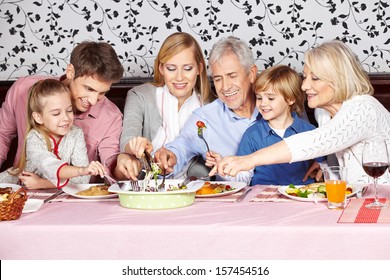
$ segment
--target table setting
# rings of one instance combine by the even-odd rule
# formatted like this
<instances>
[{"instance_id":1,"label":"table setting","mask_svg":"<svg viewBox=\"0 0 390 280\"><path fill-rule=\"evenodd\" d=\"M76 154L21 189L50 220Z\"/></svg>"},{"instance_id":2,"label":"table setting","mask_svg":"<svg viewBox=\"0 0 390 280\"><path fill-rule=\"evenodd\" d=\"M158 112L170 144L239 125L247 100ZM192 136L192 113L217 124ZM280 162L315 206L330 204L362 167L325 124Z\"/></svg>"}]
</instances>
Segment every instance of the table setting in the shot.
<instances>
[{"instance_id":1,"label":"table setting","mask_svg":"<svg viewBox=\"0 0 390 280\"><path fill-rule=\"evenodd\" d=\"M0 249L1 259L168 259L340 259L390 259L390 229L389 208L381 209L379 214L375 214L374 221L366 218L361 208L375 198L375 187L371 184L353 185L353 190L346 198L346 205L344 209L336 210L329 209L327 200L316 201L312 199L300 200L290 197L285 191L288 186L262 185L248 186L238 182L222 182L230 188L224 193L203 196L195 194L208 181L196 180L189 182L187 191L177 190L170 193L164 191L135 194L142 200L149 196L157 200L167 195L175 197L184 193L191 193L191 202L186 205L171 205L162 208L157 206L151 207L123 206L120 201L120 186L113 184L108 187L109 191L117 190L104 198L80 197L77 193L93 186L93 184L70 185L62 190L36 190L27 191L28 200L38 200L42 202L35 210L22 213L19 219L1 222L0 237L8 240ZM390 185L379 185L380 193L379 200L384 203L383 198L390 197ZM165 187L178 186L182 182L165 179ZM307 243L299 241L299 246L292 240L312 240L313 235L322 242ZM380 241L372 246L368 241L373 235ZM337 240L345 240L336 246L333 239L337 236ZM101 250L97 244L110 244ZM211 182L218 186L221 182ZM14 251L15 246L21 249ZM156 183L161 183L159 178Z\"/></svg>"}]
</instances>

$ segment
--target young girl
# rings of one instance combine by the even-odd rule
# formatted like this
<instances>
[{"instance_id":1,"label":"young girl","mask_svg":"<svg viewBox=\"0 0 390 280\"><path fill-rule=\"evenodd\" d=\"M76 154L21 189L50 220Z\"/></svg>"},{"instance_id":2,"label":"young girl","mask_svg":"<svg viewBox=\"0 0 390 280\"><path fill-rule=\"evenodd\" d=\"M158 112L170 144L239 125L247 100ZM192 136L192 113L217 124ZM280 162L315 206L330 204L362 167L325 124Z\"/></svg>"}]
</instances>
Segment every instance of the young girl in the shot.
<instances>
[{"instance_id":1,"label":"young girl","mask_svg":"<svg viewBox=\"0 0 390 280\"><path fill-rule=\"evenodd\" d=\"M73 125L74 119L73 109L69 89L59 81L54 79L46 79L37 82L32 86L29 92L27 114L28 118L27 131L24 150L20 159L17 167L6 171L0 174L0 182L17 183L19 179L22 185L32 176L37 175L47 179L53 183L53 187L61 188L67 184L69 180L73 183L88 183L91 175L104 175L104 170L103 166L100 162L94 161L88 163L87 151L83 133L81 129ZM40 188L40 186L27 186L32 189Z\"/></svg>"},{"instance_id":2,"label":"young girl","mask_svg":"<svg viewBox=\"0 0 390 280\"><path fill-rule=\"evenodd\" d=\"M273 144L280 141L289 136L302 132L314 129L314 126L300 118L304 111L304 95L301 89L301 79L297 73L289 67L284 65L277 65L263 71L257 78L253 86L256 97L256 105L260 113L257 120L252 126L247 129L242 138L236 155L246 155ZM310 161L304 161L291 164L288 163L265 166L258 166L248 172L240 172L235 180L246 181L249 185L263 184L286 185L293 184L297 185L313 183L315 179L309 178L303 183L303 179L311 163ZM325 160L323 157L317 160L320 161ZM208 158L209 162L213 159Z\"/></svg>"}]
</instances>

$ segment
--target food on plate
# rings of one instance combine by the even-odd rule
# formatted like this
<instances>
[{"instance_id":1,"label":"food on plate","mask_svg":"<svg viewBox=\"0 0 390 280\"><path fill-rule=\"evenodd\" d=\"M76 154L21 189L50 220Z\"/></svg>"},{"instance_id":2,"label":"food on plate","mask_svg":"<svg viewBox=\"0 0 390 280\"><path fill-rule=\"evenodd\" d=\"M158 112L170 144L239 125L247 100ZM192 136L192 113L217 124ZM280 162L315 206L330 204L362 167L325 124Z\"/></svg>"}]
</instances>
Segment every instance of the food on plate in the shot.
<instances>
[{"instance_id":1,"label":"food on plate","mask_svg":"<svg viewBox=\"0 0 390 280\"><path fill-rule=\"evenodd\" d=\"M286 193L291 196L295 196L305 198L312 198L315 194L316 198L326 198L326 187L324 182L318 182L320 183L315 183L309 184L305 186L297 188L294 184L290 184L285 190ZM346 196L352 193L353 191L351 186L347 186L346 192Z\"/></svg>"},{"instance_id":2,"label":"food on plate","mask_svg":"<svg viewBox=\"0 0 390 280\"><path fill-rule=\"evenodd\" d=\"M166 187L166 191L174 191L187 189L187 186L186 185L182 185L174 184L175 185L169 184L167 188Z\"/></svg>"},{"instance_id":3,"label":"food on plate","mask_svg":"<svg viewBox=\"0 0 390 280\"><path fill-rule=\"evenodd\" d=\"M232 188L230 185L219 183L217 183L205 182L201 188L196 191L196 195L202 195L217 194L225 192L234 190L236 188Z\"/></svg>"},{"instance_id":4,"label":"food on plate","mask_svg":"<svg viewBox=\"0 0 390 280\"><path fill-rule=\"evenodd\" d=\"M108 189L111 186L103 185L95 185L93 186L92 186L87 189L77 192L76 195L85 196L97 196L108 195L113 194L109 192Z\"/></svg>"}]
</instances>

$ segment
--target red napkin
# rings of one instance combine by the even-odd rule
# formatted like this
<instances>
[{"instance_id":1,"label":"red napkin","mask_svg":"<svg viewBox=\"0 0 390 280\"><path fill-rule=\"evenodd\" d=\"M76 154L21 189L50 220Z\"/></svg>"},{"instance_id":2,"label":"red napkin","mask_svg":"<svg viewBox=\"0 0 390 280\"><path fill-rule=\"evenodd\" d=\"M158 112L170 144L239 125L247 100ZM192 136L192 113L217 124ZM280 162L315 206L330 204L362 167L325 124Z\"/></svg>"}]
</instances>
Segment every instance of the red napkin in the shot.
<instances>
[{"instance_id":1,"label":"red napkin","mask_svg":"<svg viewBox=\"0 0 390 280\"><path fill-rule=\"evenodd\" d=\"M362 198L360 199L351 199L342 213L337 223L390 223L390 209L389 207L381 209L369 209L364 206L371 203L375 200L372 198ZM382 198L378 200L382 203L386 203L387 199L386 198Z\"/></svg>"}]
</instances>

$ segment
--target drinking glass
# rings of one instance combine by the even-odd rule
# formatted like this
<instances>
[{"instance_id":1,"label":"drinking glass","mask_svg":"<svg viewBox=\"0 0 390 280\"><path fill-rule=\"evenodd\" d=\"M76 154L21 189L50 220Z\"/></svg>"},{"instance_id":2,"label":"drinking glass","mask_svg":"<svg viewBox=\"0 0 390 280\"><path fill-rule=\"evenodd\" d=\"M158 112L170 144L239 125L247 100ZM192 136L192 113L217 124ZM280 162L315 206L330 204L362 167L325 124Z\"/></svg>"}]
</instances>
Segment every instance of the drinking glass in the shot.
<instances>
[{"instance_id":1,"label":"drinking glass","mask_svg":"<svg viewBox=\"0 0 390 280\"><path fill-rule=\"evenodd\" d=\"M385 173L388 167L388 154L387 150L386 143L383 139L372 139L364 142L362 161L364 171L371 177L372 177L374 181L375 195L375 199L373 203L366 205L367 208L374 209L380 209L388 206L389 205L380 202L378 198L378 184L377 179Z\"/></svg>"},{"instance_id":2,"label":"drinking glass","mask_svg":"<svg viewBox=\"0 0 390 280\"><path fill-rule=\"evenodd\" d=\"M329 166L324 169L324 177L325 181L326 191L328 202L328 209L344 209L346 204L346 197L347 175L347 168L340 166Z\"/></svg>"}]
</instances>

